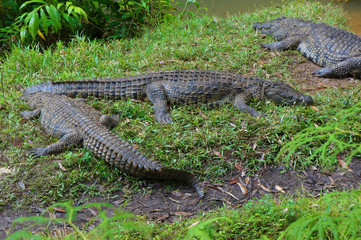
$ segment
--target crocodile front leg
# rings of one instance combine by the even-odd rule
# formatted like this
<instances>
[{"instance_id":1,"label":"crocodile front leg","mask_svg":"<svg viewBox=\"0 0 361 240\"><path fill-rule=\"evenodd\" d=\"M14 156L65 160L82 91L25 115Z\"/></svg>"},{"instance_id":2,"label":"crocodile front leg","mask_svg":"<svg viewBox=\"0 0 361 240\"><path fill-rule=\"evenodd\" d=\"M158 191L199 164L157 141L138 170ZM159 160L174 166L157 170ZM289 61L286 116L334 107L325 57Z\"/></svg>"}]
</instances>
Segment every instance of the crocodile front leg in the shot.
<instances>
[{"instance_id":1,"label":"crocodile front leg","mask_svg":"<svg viewBox=\"0 0 361 240\"><path fill-rule=\"evenodd\" d=\"M162 124L170 124L172 123L172 119L169 113L169 109L167 101L166 93L163 86L161 82L152 82L147 86L146 91L147 96L149 99L153 104L154 113L156 120Z\"/></svg>"},{"instance_id":2,"label":"crocodile front leg","mask_svg":"<svg viewBox=\"0 0 361 240\"><path fill-rule=\"evenodd\" d=\"M278 50L283 50L292 49L298 46L300 41L299 40L298 38L287 38L287 39L280 41L266 44L262 44L262 46L271 50L277 51Z\"/></svg>"},{"instance_id":3,"label":"crocodile front leg","mask_svg":"<svg viewBox=\"0 0 361 240\"><path fill-rule=\"evenodd\" d=\"M70 128L64 136L58 141L46 147L41 148L37 148L29 152L35 157L38 157L52 154L61 152L66 149L74 145L80 143L83 138L83 134L75 128Z\"/></svg>"},{"instance_id":4,"label":"crocodile front leg","mask_svg":"<svg viewBox=\"0 0 361 240\"><path fill-rule=\"evenodd\" d=\"M249 100L248 96L244 93L240 93L235 96L234 105L234 107L238 109L240 111L249 113L250 115L254 117L258 117L262 115L257 111L249 106L247 104Z\"/></svg>"},{"instance_id":5,"label":"crocodile front leg","mask_svg":"<svg viewBox=\"0 0 361 240\"><path fill-rule=\"evenodd\" d=\"M350 58L337 64L336 66L332 67L321 68L313 73L312 74L318 77L342 77L353 73L354 72L358 74L361 72L361 57L356 57L354 58Z\"/></svg>"}]
</instances>

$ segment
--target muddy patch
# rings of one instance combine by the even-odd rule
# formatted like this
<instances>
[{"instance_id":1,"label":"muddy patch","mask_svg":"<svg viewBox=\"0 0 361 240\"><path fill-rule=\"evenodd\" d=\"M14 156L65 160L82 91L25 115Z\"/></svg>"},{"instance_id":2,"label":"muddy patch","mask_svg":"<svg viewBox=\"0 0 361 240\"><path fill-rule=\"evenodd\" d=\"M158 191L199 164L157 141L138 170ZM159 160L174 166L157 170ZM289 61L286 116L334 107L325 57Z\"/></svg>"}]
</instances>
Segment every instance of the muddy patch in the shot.
<instances>
[{"instance_id":1,"label":"muddy patch","mask_svg":"<svg viewBox=\"0 0 361 240\"><path fill-rule=\"evenodd\" d=\"M318 91L323 89L334 88L340 89L344 88L348 88L356 85L361 87L361 80L350 77L340 79L330 78L321 78L313 76L312 73L320 69L321 67L308 60L301 59L300 60L301 56L295 56L294 59L295 64L290 64L288 70L288 71L292 72L293 78L296 79L296 82L301 85L303 90L311 92L314 91Z\"/></svg>"},{"instance_id":2,"label":"muddy patch","mask_svg":"<svg viewBox=\"0 0 361 240\"><path fill-rule=\"evenodd\" d=\"M361 158L351 162L348 169L340 168L333 172L324 172L314 167L304 171L298 172L291 170L287 170L284 166L273 167L273 166L262 169L258 173L251 176L245 171L240 168L233 172L223 179L223 184L215 185L204 182L206 193L204 199L199 199L198 195L189 187L185 185L180 186L175 183L170 188L161 183L155 182L146 182L144 183L150 191L144 194L139 193L135 194L129 199L125 198L123 192L115 192L110 199L99 197L94 198L86 202L79 198L77 204L80 205L91 202L105 202L110 203L116 207L122 206L127 202L123 209L132 213L145 216L150 220L157 222L167 221L172 222L182 217L190 217L202 212L206 212L210 210L225 206L236 208L240 208L248 201L255 198L262 198L265 194L270 194L276 197L287 194L291 196L301 193L317 197L328 192L337 191L342 191L359 188L361 181ZM17 218L23 216L39 216L44 209L34 206L30 206L28 210L16 211L8 209L0 213L0 239L4 239L7 235L6 230L10 229L12 222ZM97 214L93 209L84 209L78 212L76 225L82 228ZM55 225L51 228L56 232L66 233L73 230L64 225ZM58 217L64 217L66 213L60 212L56 212L54 216ZM44 230L43 226L33 229L34 232L40 232ZM24 225L17 225L12 230L20 230Z\"/></svg>"}]
</instances>

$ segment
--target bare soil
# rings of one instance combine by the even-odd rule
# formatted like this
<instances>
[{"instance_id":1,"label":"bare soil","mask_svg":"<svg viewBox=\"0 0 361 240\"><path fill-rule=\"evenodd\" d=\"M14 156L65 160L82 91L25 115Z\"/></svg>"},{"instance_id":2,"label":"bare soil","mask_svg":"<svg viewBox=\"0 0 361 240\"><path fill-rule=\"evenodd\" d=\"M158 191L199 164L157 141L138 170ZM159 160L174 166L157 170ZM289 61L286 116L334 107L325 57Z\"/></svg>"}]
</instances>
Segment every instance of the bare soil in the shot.
<instances>
[{"instance_id":1,"label":"bare soil","mask_svg":"<svg viewBox=\"0 0 361 240\"><path fill-rule=\"evenodd\" d=\"M314 167L302 172L297 172L289 170L282 166L271 166L261 169L258 173L251 176L245 171L241 169L236 169L223 178L220 185L205 184L206 193L204 199L199 199L198 195L189 187L185 185L173 184L171 190L167 184L157 182L145 181L146 186L154 191L144 194L138 193L130 198L124 196L123 191L115 192L111 199L99 197L91 198L84 195L84 199L91 199L86 202L82 199L77 199L77 204L79 205L91 202L108 202L117 207L128 201L123 209L138 215L144 215L148 219L157 222L168 221L172 222L181 216L188 217L227 205L238 209L251 199L260 198L266 194L271 194L276 197L287 194L291 195L303 193L317 197L321 194L332 191L342 191L359 188L361 181L361 159L354 159L350 164L348 169L340 168L333 172L325 172ZM290 65L289 70L293 73L296 83L300 85L302 90L311 94L329 88L348 88L356 85L361 87L361 81L350 78L340 79L320 78L314 77L311 73L318 69L318 66L309 61L300 62L301 57L295 57L295 63ZM19 217L26 216L39 216L44 209L34 206L30 206L26 210L14 210L10 207L0 213L0 239L5 239L13 221ZM78 213L76 224L82 228L96 213L90 209L84 209ZM63 232L72 231L66 226L54 226L54 231ZM16 225L10 232L21 229L24 225ZM36 232L43 231L42 226L32 230ZM65 213L57 212L56 217L63 217Z\"/></svg>"}]
</instances>

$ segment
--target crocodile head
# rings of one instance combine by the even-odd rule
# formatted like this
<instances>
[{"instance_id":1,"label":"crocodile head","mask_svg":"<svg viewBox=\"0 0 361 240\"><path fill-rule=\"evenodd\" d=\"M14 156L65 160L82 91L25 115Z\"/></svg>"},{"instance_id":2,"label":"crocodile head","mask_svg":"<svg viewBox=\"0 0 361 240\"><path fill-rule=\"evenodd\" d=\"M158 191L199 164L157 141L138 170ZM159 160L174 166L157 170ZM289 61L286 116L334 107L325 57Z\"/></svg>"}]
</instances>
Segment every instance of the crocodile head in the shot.
<instances>
[{"instance_id":1,"label":"crocodile head","mask_svg":"<svg viewBox=\"0 0 361 240\"><path fill-rule=\"evenodd\" d=\"M273 37L277 40L279 41L287 38L293 32L292 29L293 29L297 26L296 22L301 20L297 19L289 18L287 18L283 16L270 21L264 22L262 23L258 22L253 25L254 30L258 30L262 33Z\"/></svg>"},{"instance_id":2,"label":"crocodile head","mask_svg":"<svg viewBox=\"0 0 361 240\"><path fill-rule=\"evenodd\" d=\"M314 101L312 97L303 94L299 92L287 84L281 81L266 81L268 82L264 85L264 89L263 93L266 99L268 99L278 104L289 104L306 105L310 105L314 103Z\"/></svg>"}]
</instances>

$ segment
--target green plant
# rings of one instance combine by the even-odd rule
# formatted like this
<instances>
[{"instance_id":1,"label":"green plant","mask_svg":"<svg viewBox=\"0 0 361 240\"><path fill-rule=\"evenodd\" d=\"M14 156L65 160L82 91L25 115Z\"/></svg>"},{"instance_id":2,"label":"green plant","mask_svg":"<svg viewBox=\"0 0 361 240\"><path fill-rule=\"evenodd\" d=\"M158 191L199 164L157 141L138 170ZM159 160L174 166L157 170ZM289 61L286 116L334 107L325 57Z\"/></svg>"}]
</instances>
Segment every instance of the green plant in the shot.
<instances>
[{"instance_id":1,"label":"green plant","mask_svg":"<svg viewBox=\"0 0 361 240\"><path fill-rule=\"evenodd\" d=\"M285 144L277 155L276 160L281 160L286 161L290 160L293 155L298 154L291 162L294 164L298 163L305 166L311 162L309 161L316 159L325 166L332 166L338 157L339 159L341 154L346 154L345 160L349 162L356 155L361 153L361 146L360 142L361 138L361 124L359 120L361 115L361 103L358 103L348 109L342 110L326 123L320 126L311 126L301 131L289 142ZM299 161L299 155L298 151L302 148L307 150L301 150L302 155L309 155L305 160Z\"/></svg>"},{"instance_id":2,"label":"green plant","mask_svg":"<svg viewBox=\"0 0 361 240\"><path fill-rule=\"evenodd\" d=\"M294 240L309 239L351 239L360 239L361 235L361 209L360 204L361 204L359 192L349 193L344 192L342 193L331 193L324 196L319 200L326 203L326 209L300 218L294 222L283 232L280 235L277 239L290 239ZM353 202L355 204L345 205L345 203L349 204L349 202ZM339 211L340 207L343 211Z\"/></svg>"},{"instance_id":3,"label":"green plant","mask_svg":"<svg viewBox=\"0 0 361 240\"><path fill-rule=\"evenodd\" d=\"M201 10L206 10L208 9L204 7L200 7L200 4L195 0L187 0L185 4L182 3L178 1L178 2L175 3L180 6L182 9L177 15L177 16L179 19L186 18L184 17L188 14L189 17L192 18ZM193 13L190 9L189 11L188 8L191 4L193 4L195 5L197 10L194 12Z\"/></svg>"},{"instance_id":4,"label":"green plant","mask_svg":"<svg viewBox=\"0 0 361 240\"><path fill-rule=\"evenodd\" d=\"M113 205L105 203L92 203L81 206L74 207L70 201L65 203L57 203L46 209L41 216L23 217L14 220L13 227L18 224L24 224L27 226L22 229L11 234L7 239L48 239L53 229L60 225L67 225L71 227L70 232L66 233L62 236L58 236L64 239L112 239L121 236L123 237L134 232L146 238L149 238L152 232L152 224L147 224L134 215L130 213L122 211L121 207L117 209ZM94 217L89 220L81 230L75 223L77 219L77 212L86 210L85 209L96 209L97 213ZM29 229L40 225L46 225L45 229L40 233L32 233ZM55 212L65 212L65 217L56 217ZM49 213L49 218L43 215ZM91 227L94 223L97 227Z\"/></svg>"},{"instance_id":5,"label":"green plant","mask_svg":"<svg viewBox=\"0 0 361 240\"><path fill-rule=\"evenodd\" d=\"M233 223L233 220L229 218L225 217L216 217L207 220L203 222L196 224L190 228L189 229L186 236L187 239L192 239L197 238L205 240L217 239L216 235L217 235L212 224L219 221L226 221L229 223Z\"/></svg>"},{"instance_id":6,"label":"green plant","mask_svg":"<svg viewBox=\"0 0 361 240\"><path fill-rule=\"evenodd\" d=\"M20 6L20 10L21 10L28 6L32 6L33 10L32 11L23 13L22 15L18 17L21 26L20 31L20 37L23 42L25 41L28 32L34 40L37 36L41 37L44 41L48 37L59 39L61 36L60 32L68 31L69 33L73 33L77 25L83 20L87 21L87 15L83 9L75 5L69 1L65 3L57 0L31 0L26 2Z\"/></svg>"}]
</instances>

